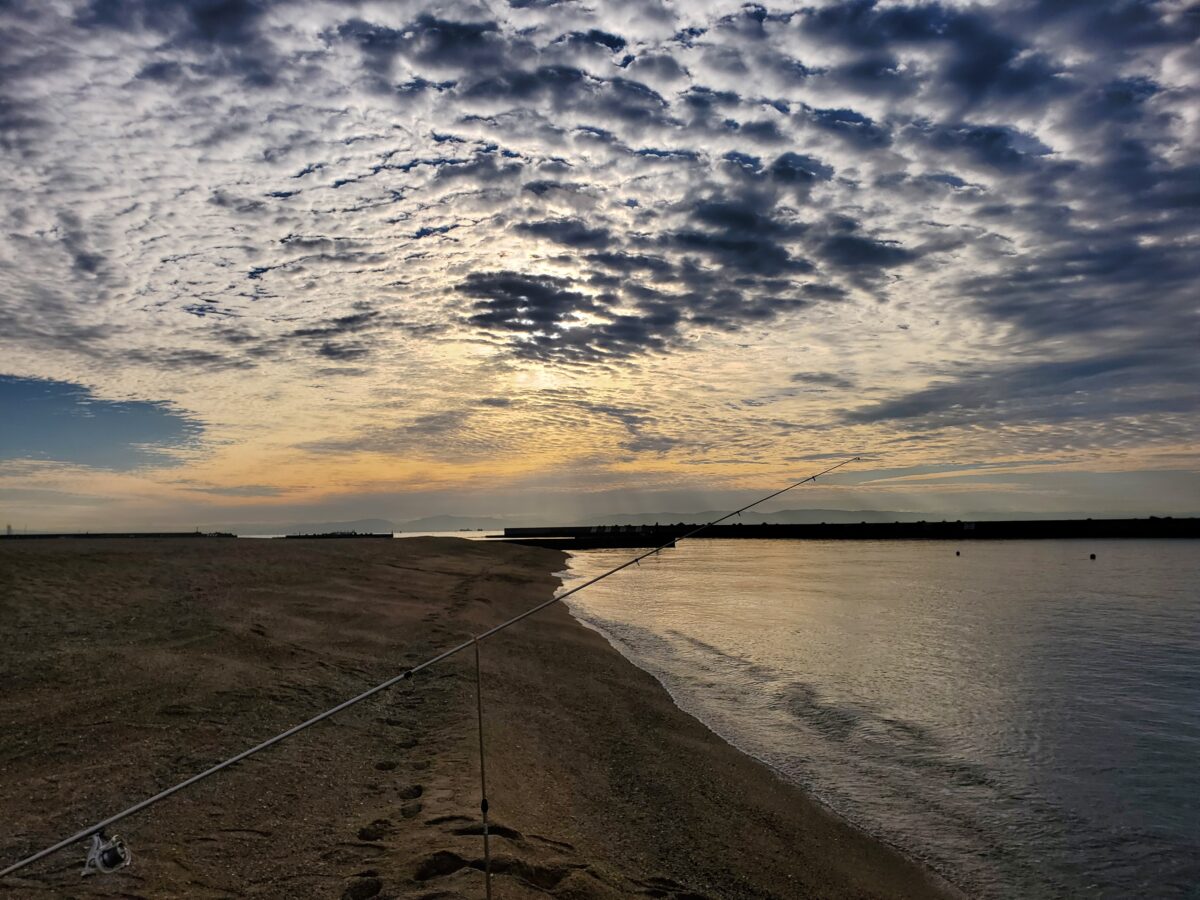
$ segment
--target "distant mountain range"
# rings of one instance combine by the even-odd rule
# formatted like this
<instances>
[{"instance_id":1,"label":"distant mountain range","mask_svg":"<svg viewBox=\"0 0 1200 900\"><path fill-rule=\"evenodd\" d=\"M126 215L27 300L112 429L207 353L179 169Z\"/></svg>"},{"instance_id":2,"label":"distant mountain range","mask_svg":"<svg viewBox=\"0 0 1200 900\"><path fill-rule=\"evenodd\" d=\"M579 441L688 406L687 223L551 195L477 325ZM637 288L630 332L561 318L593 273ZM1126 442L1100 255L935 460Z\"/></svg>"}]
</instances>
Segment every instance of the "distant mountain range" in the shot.
<instances>
[{"instance_id":1,"label":"distant mountain range","mask_svg":"<svg viewBox=\"0 0 1200 900\"><path fill-rule=\"evenodd\" d=\"M271 535L327 533L341 531L351 531L375 533L393 532L394 528L390 521L379 519L362 519L353 521L333 522L288 523L248 523L227 525L217 529L240 535Z\"/></svg>"},{"instance_id":2,"label":"distant mountain range","mask_svg":"<svg viewBox=\"0 0 1200 900\"><path fill-rule=\"evenodd\" d=\"M519 523L493 517L484 517L441 515L400 522L373 518L339 522L271 523L249 523L224 526L216 530L227 531L240 535L262 535L307 534L347 531L378 533L403 532L440 532L483 529L499 530Z\"/></svg>"},{"instance_id":3,"label":"distant mountain range","mask_svg":"<svg viewBox=\"0 0 1200 900\"><path fill-rule=\"evenodd\" d=\"M589 517L570 523L536 520L528 516L513 517L440 515L397 522L375 518L336 522L234 524L205 530L229 531L241 535L308 534L341 531L381 533L445 532L482 530L499 531L506 527L568 525L702 524L723 517L728 511L708 510L699 512L662 512L618 514ZM977 521L1112 518L1130 517L1128 513L1099 513L967 512L955 514L927 512L871 510L811 509L788 509L771 512L747 511L737 520L747 524L824 524L936 521L950 520Z\"/></svg>"},{"instance_id":4,"label":"distant mountain range","mask_svg":"<svg viewBox=\"0 0 1200 900\"><path fill-rule=\"evenodd\" d=\"M482 529L489 530L498 530L515 525L516 521L496 517L437 515L398 523L397 530L405 532L439 532Z\"/></svg>"},{"instance_id":5,"label":"distant mountain range","mask_svg":"<svg viewBox=\"0 0 1200 900\"><path fill-rule=\"evenodd\" d=\"M1128 513L1042 512L1019 511L1015 512L971 511L957 513L881 510L801 509L788 509L771 512L747 511L735 520L748 524L843 524L936 521L1009 521L1126 518L1139 518ZM701 524L713 521L728 514L729 510L709 510L692 513L667 512L602 516L579 521L574 525L613 524Z\"/></svg>"},{"instance_id":6,"label":"distant mountain range","mask_svg":"<svg viewBox=\"0 0 1200 900\"><path fill-rule=\"evenodd\" d=\"M747 524L837 524L842 523L916 521L930 516L920 513L876 510L791 509L771 512L746 511L737 520ZM640 514L609 515L580 521L576 525L609 524L701 524L713 521L728 514L730 510L708 510L688 513L674 512L660 512Z\"/></svg>"}]
</instances>

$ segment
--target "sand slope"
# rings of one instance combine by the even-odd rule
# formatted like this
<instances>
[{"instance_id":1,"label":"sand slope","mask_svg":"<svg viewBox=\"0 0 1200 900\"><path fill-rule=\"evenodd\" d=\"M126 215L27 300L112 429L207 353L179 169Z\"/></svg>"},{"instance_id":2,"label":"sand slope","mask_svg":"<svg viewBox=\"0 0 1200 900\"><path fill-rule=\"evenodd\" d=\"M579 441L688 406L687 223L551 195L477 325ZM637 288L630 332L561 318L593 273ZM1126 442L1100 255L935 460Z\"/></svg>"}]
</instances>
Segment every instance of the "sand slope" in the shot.
<instances>
[{"instance_id":1,"label":"sand slope","mask_svg":"<svg viewBox=\"0 0 1200 900\"><path fill-rule=\"evenodd\" d=\"M271 735L548 596L563 558L555 551L430 538L395 541L106 541L0 542L0 797L7 831L0 833L0 858L5 864ZM928 897L949 892L917 866L840 822L675 708L660 686L556 606L482 646L496 897ZM19 897L483 897L473 657L463 654L117 826L134 851L135 865L114 876L79 880L83 846L0 882L0 895Z\"/></svg>"}]
</instances>

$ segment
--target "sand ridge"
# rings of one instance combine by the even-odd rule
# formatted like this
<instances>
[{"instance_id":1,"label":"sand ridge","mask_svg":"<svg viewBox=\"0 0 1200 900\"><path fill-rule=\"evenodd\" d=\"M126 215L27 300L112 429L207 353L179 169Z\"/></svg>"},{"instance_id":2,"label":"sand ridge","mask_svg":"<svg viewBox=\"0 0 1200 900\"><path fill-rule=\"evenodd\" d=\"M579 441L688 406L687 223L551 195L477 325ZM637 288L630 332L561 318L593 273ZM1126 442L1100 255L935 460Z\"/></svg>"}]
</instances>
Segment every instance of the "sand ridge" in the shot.
<instances>
[{"instance_id":1,"label":"sand ridge","mask_svg":"<svg viewBox=\"0 0 1200 900\"><path fill-rule=\"evenodd\" d=\"M448 539L420 538L392 541L65 541L0 543L0 801L8 829L0 838L0 859L10 862L326 708L549 596L564 558L556 551ZM496 897L921 897L951 894L934 876L836 819L674 707L663 688L556 605L482 645L494 883ZM0 895L19 897L200 897L454 898L483 896L473 654L463 653L115 827L135 852L134 865L114 876L79 880L83 846L0 882Z\"/></svg>"}]
</instances>

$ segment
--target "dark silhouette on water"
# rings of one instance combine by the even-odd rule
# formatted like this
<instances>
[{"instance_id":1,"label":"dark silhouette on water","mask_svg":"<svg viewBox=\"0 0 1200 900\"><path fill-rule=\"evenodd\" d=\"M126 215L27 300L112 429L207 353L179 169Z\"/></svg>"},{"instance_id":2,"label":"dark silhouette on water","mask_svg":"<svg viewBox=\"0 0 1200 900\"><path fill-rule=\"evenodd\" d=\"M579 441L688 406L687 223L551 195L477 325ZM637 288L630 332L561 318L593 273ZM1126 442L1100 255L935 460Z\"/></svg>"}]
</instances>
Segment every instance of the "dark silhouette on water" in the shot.
<instances>
[{"instance_id":1,"label":"dark silhouette on water","mask_svg":"<svg viewBox=\"0 0 1200 900\"><path fill-rule=\"evenodd\" d=\"M201 532L197 530L189 532L106 532L62 533L34 533L8 534L0 536L0 540L65 539L69 538L80 539L194 539L219 538L236 538L236 534L224 532Z\"/></svg>"},{"instance_id":2,"label":"dark silhouette on water","mask_svg":"<svg viewBox=\"0 0 1200 900\"><path fill-rule=\"evenodd\" d=\"M708 527L697 539L883 540L982 540L1125 539L1200 538L1200 518L1151 517L1143 519L1096 519L1068 520L897 522L889 523L768 525L723 525ZM658 546L686 534L691 527L684 524L664 525L506 528L500 539L508 542L568 550L583 549Z\"/></svg>"}]
</instances>

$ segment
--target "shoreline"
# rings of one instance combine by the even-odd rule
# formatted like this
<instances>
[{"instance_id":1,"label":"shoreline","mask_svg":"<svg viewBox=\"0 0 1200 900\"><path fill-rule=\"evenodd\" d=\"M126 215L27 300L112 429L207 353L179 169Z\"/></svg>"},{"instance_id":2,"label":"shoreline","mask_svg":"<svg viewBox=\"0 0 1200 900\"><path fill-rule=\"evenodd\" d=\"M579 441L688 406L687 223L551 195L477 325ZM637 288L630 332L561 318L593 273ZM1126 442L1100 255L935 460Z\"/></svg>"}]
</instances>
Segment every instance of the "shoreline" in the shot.
<instances>
[{"instance_id":1,"label":"shoreline","mask_svg":"<svg viewBox=\"0 0 1200 900\"><path fill-rule=\"evenodd\" d=\"M418 538L400 542L244 542L164 547L136 541L35 542L3 549L0 600L6 612L0 635L15 650L1 668L11 688L0 696L2 801L12 820L0 848L6 863L420 661L549 595L562 553L444 538ZM495 888L502 897L889 897L959 896L943 879L857 828L683 711L663 686L563 606L555 605L483 644L484 710ZM0 884L18 896L163 896L468 897L481 895L474 662L468 651L181 795L118 826L134 851L134 866L114 876L78 881L79 853L68 851Z\"/></svg>"},{"instance_id":2,"label":"shoreline","mask_svg":"<svg viewBox=\"0 0 1200 900\"><path fill-rule=\"evenodd\" d=\"M695 720L713 734L715 738L766 769L790 789L803 793L809 801L817 805L829 815L841 821L848 827L860 833L864 838L886 846L915 864L927 868L936 881L943 882L942 886L956 896L961 896L962 892L950 881L946 875L919 858L915 857L904 848L847 817L812 789L791 779L773 765L742 746L733 739L725 736L698 714L689 710L667 683L637 662L632 652L625 644L602 628L576 616L572 610L572 616L584 627L597 633L630 664L654 678L681 713Z\"/></svg>"},{"instance_id":3,"label":"shoreline","mask_svg":"<svg viewBox=\"0 0 1200 900\"><path fill-rule=\"evenodd\" d=\"M798 791L828 814L868 839L889 848L911 862L926 869L948 896L957 897L967 896L948 877L925 861L912 855L908 850L847 817L812 789L789 778L786 774L733 739L722 734L699 714L689 709L668 683L637 661L635 652L619 638L601 626L584 618L569 601L563 604L573 618L582 626L599 635L630 664L654 679L682 714L696 721L713 734L715 738L766 769L790 789ZM554 575L570 574L569 568ZM573 557L568 553L568 561Z\"/></svg>"}]
</instances>

